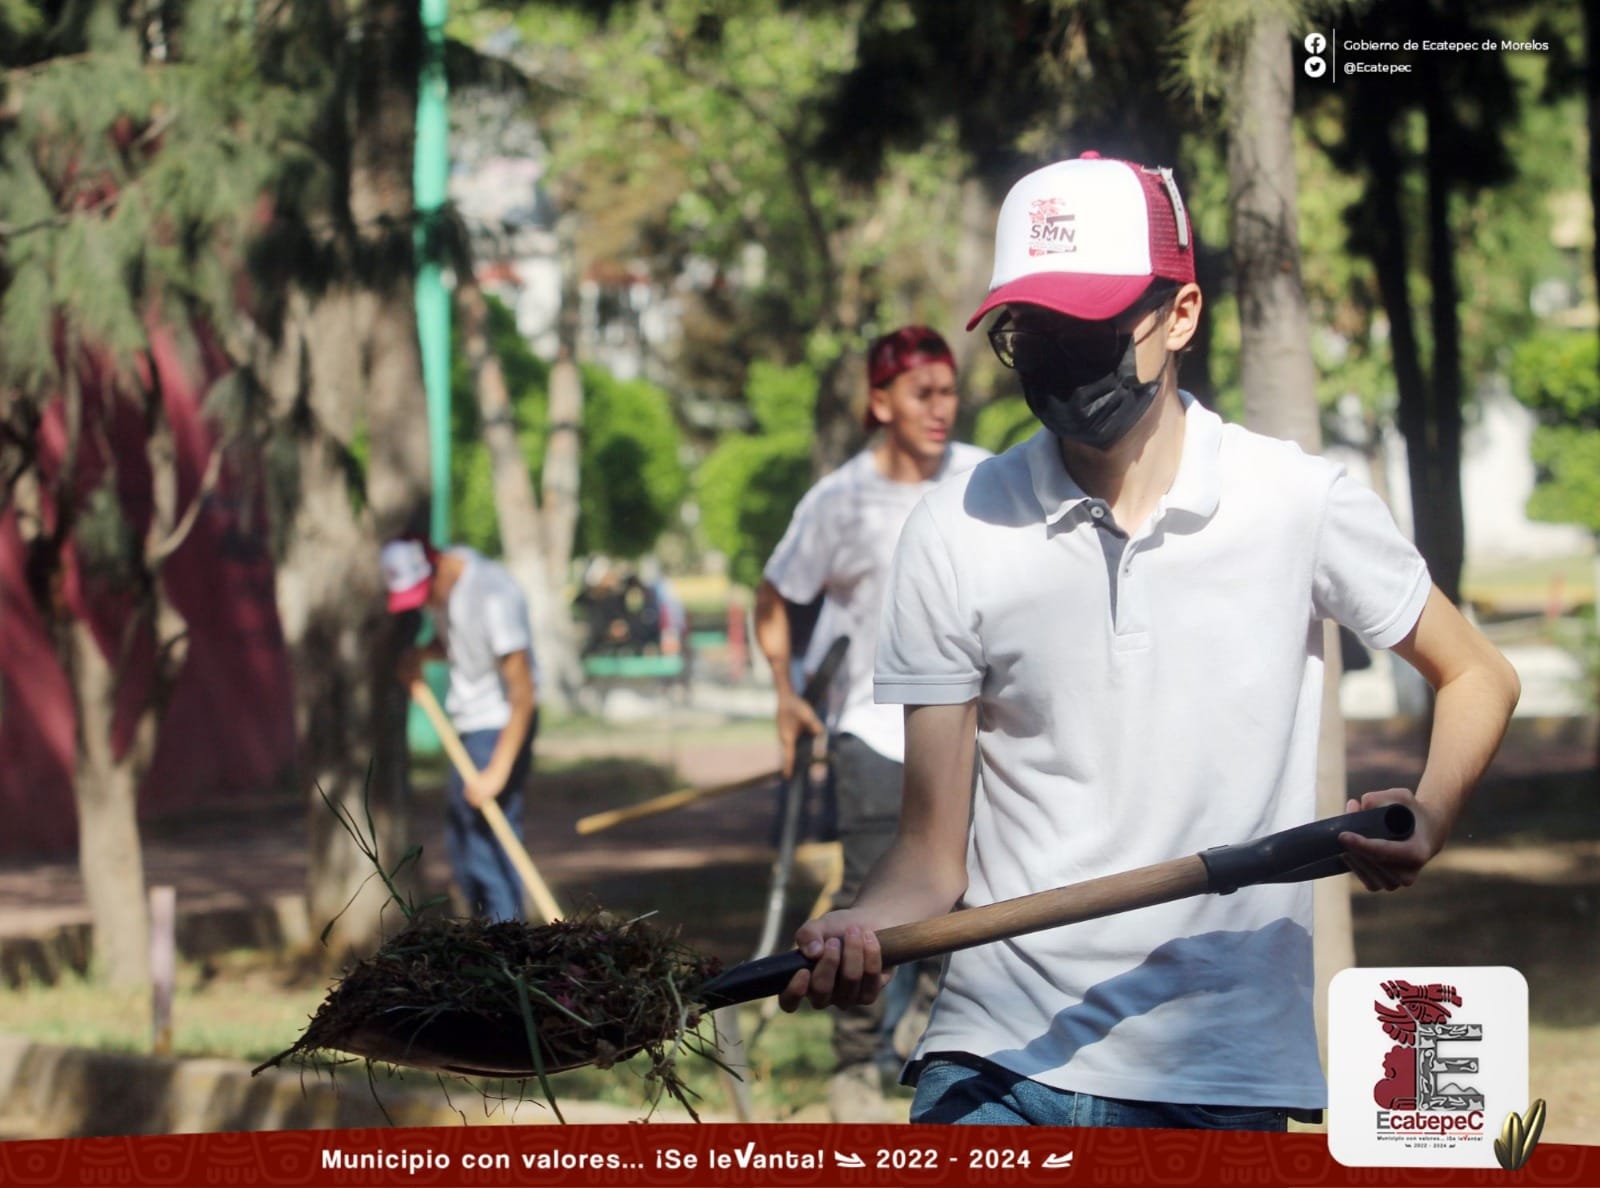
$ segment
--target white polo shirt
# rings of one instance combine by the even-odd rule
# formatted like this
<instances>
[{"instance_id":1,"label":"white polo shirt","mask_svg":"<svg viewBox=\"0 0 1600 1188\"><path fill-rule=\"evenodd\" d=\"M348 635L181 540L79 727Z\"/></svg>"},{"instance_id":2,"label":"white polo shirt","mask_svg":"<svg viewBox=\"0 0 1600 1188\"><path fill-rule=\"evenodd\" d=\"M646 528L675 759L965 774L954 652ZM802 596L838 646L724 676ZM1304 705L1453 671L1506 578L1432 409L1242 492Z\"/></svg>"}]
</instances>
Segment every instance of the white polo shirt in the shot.
<instances>
[{"instance_id":1,"label":"white polo shirt","mask_svg":"<svg viewBox=\"0 0 1600 1188\"><path fill-rule=\"evenodd\" d=\"M828 644L842 632L852 641L830 703L830 730L853 734L889 760L904 761L903 711L899 706L875 704L873 693L873 665L884 585L895 546L906 517L927 492L950 476L966 471L991 454L982 448L964 443L950 443L940 468L929 481L898 482L881 475L870 447L813 485L797 506L787 530L765 567L764 576L787 600L805 605L824 592L827 597L806 655L808 671L818 663Z\"/></svg>"},{"instance_id":2,"label":"white polo shirt","mask_svg":"<svg viewBox=\"0 0 1600 1188\"><path fill-rule=\"evenodd\" d=\"M448 659L450 678L446 706L458 732L502 729L510 720L510 707L499 668L500 658L522 650L528 653L531 678L537 691L539 674L531 638L527 602L521 589L504 566L462 546L448 550L465 561L465 567L448 596L446 622L436 625Z\"/></svg>"},{"instance_id":3,"label":"white polo shirt","mask_svg":"<svg viewBox=\"0 0 1600 1188\"><path fill-rule=\"evenodd\" d=\"M969 907L1246 841L1312 819L1322 686L1321 619L1338 619L1374 648L1390 648L1413 628L1431 588L1425 564L1375 495L1328 462L1222 421L1185 394L1185 437L1178 475L1150 521L1125 538L1110 527L1110 509L1073 483L1047 430L932 492L909 517L894 560L877 654L876 695L883 702L956 705L977 698L981 773L968 837ZM971 1053L1054 1087L1136 1100L1312 1109L1326 1103L1312 1014L1312 886L1292 883L1187 899L953 954L916 1060L940 1050Z\"/></svg>"}]
</instances>

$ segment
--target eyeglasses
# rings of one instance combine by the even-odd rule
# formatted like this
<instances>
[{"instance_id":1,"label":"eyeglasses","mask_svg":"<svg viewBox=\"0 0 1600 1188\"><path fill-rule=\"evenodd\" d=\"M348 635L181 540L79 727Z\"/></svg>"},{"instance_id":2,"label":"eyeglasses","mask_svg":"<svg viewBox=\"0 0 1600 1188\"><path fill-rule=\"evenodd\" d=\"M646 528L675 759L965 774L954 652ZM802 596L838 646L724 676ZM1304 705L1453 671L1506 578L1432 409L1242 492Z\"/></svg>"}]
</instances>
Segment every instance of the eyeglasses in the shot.
<instances>
[{"instance_id":1,"label":"eyeglasses","mask_svg":"<svg viewBox=\"0 0 1600 1188\"><path fill-rule=\"evenodd\" d=\"M1046 314L1052 324L1050 328L1018 325L1009 309L988 332L989 343L998 360L1009 369L1028 371L1057 366L1070 366L1075 363L1096 366L1114 367L1127 349L1134 328L1153 310L1162 306L1176 289L1172 286L1153 291L1114 320L1093 322ZM1139 342L1157 329L1152 327Z\"/></svg>"},{"instance_id":2,"label":"eyeglasses","mask_svg":"<svg viewBox=\"0 0 1600 1188\"><path fill-rule=\"evenodd\" d=\"M1065 319L1061 329L1050 331L1017 325L1009 311L988 332L989 343L998 360L1007 368L1026 371L1072 365L1075 360L1114 363L1125 351L1131 335L1121 332L1113 322L1071 322Z\"/></svg>"}]
</instances>

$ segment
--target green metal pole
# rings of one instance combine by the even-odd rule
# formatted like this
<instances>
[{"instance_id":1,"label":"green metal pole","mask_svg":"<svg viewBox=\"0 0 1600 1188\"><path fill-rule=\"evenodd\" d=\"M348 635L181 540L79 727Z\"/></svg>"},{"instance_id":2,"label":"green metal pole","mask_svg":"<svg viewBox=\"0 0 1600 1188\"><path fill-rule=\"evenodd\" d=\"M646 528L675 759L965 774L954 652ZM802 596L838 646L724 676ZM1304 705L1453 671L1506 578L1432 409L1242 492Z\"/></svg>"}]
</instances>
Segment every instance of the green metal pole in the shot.
<instances>
[{"instance_id":1,"label":"green metal pole","mask_svg":"<svg viewBox=\"0 0 1600 1188\"><path fill-rule=\"evenodd\" d=\"M414 153L414 201L417 213L416 241L418 265L415 294L422 369L427 400L432 485L431 536L441 546L450 541L450 295L445 285L439 241L440 222L447 197L449 166L447 81L444 62L444 30L449 0L419 0L424 42L419 80Z\"/></svg>"},{"instance_id":2,"label":"green metal pole","mask_svg":"<svg viewBox=\"0 0 1600 1188\"><path fill-rule=\"evenodd\" d=\"M440 233L444 207L448 197L449 147L448 87L444 59L444 37L448 0L419 0L423 37L415 128L413 188L417 216L415 238L417 265L415 296L420 353L426 398L432 487L429 536L442 548L451 540L450 494L451 420L450 413L451 297L444 280ZM408 721L408 738L413 752L437 754L442 747L434 727L414 703ZM449 680L447 665L430 661L423 674L437 697L443 699Z\"/></svg>"}]
</instances>

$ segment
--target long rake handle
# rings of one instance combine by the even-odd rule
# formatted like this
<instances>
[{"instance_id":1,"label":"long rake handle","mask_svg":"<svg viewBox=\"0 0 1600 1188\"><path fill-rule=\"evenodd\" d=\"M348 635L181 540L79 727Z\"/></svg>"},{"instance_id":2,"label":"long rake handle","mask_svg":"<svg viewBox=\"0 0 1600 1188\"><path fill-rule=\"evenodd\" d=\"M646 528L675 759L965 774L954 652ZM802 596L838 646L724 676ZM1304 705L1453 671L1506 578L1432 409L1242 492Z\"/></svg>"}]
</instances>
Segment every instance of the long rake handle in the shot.
<instances>
[{"instance_id":1,"label":"long rake handle","mask_svg":"<svg viewBox=\"0 0 1600 1188\"><path fill-rule=\"evenodd\" d=\"M478 807L522 881L529 896L545 922L552 922L564 916L561 909L528 853L514 833L498 803L491 799ZM410 685L410 693L431 721L449 758L465 782L479 773L455 729L429 686L419 678Z\"/></svg>"},{"instance_id":2,"label":"long rake handle","mask_svg":"<svg viewBox=\"0 0 1600 1188\"><path fill-rule=\"evenodd\" d=\"M580 818L575 825L576 832L586 835L604 830L629 821L673 810L698 801L753 788L771 783L781 775L781 771L774 770L703 788L685 788L653 798L625 808L605 811Z\"/></svg>"}]
</instances>

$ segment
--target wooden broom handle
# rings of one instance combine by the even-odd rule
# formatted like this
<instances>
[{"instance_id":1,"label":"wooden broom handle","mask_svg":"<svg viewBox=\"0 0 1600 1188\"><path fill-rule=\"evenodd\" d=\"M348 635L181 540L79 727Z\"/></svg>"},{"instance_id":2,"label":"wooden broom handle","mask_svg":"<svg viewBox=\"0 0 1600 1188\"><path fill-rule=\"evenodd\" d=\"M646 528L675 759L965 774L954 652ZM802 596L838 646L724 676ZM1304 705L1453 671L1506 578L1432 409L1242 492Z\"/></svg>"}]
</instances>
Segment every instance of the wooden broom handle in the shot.
<instances>
[{"instance_id":1,"label":"wooden broom handle","mask_svg":"<svg viewBox=\"0 0 1600 1188\"><path fill-rule=\"evenodd\" d=\"M561 909L527 852L512 830L497 801L490 799L478 807L516 870L537 910L547 923L563 917ZM469 781L479 773L462 741L429 686L420 677L410 685L410 693L431 721L449 758L464 781Z\"/></svg>"}]
</instances>

